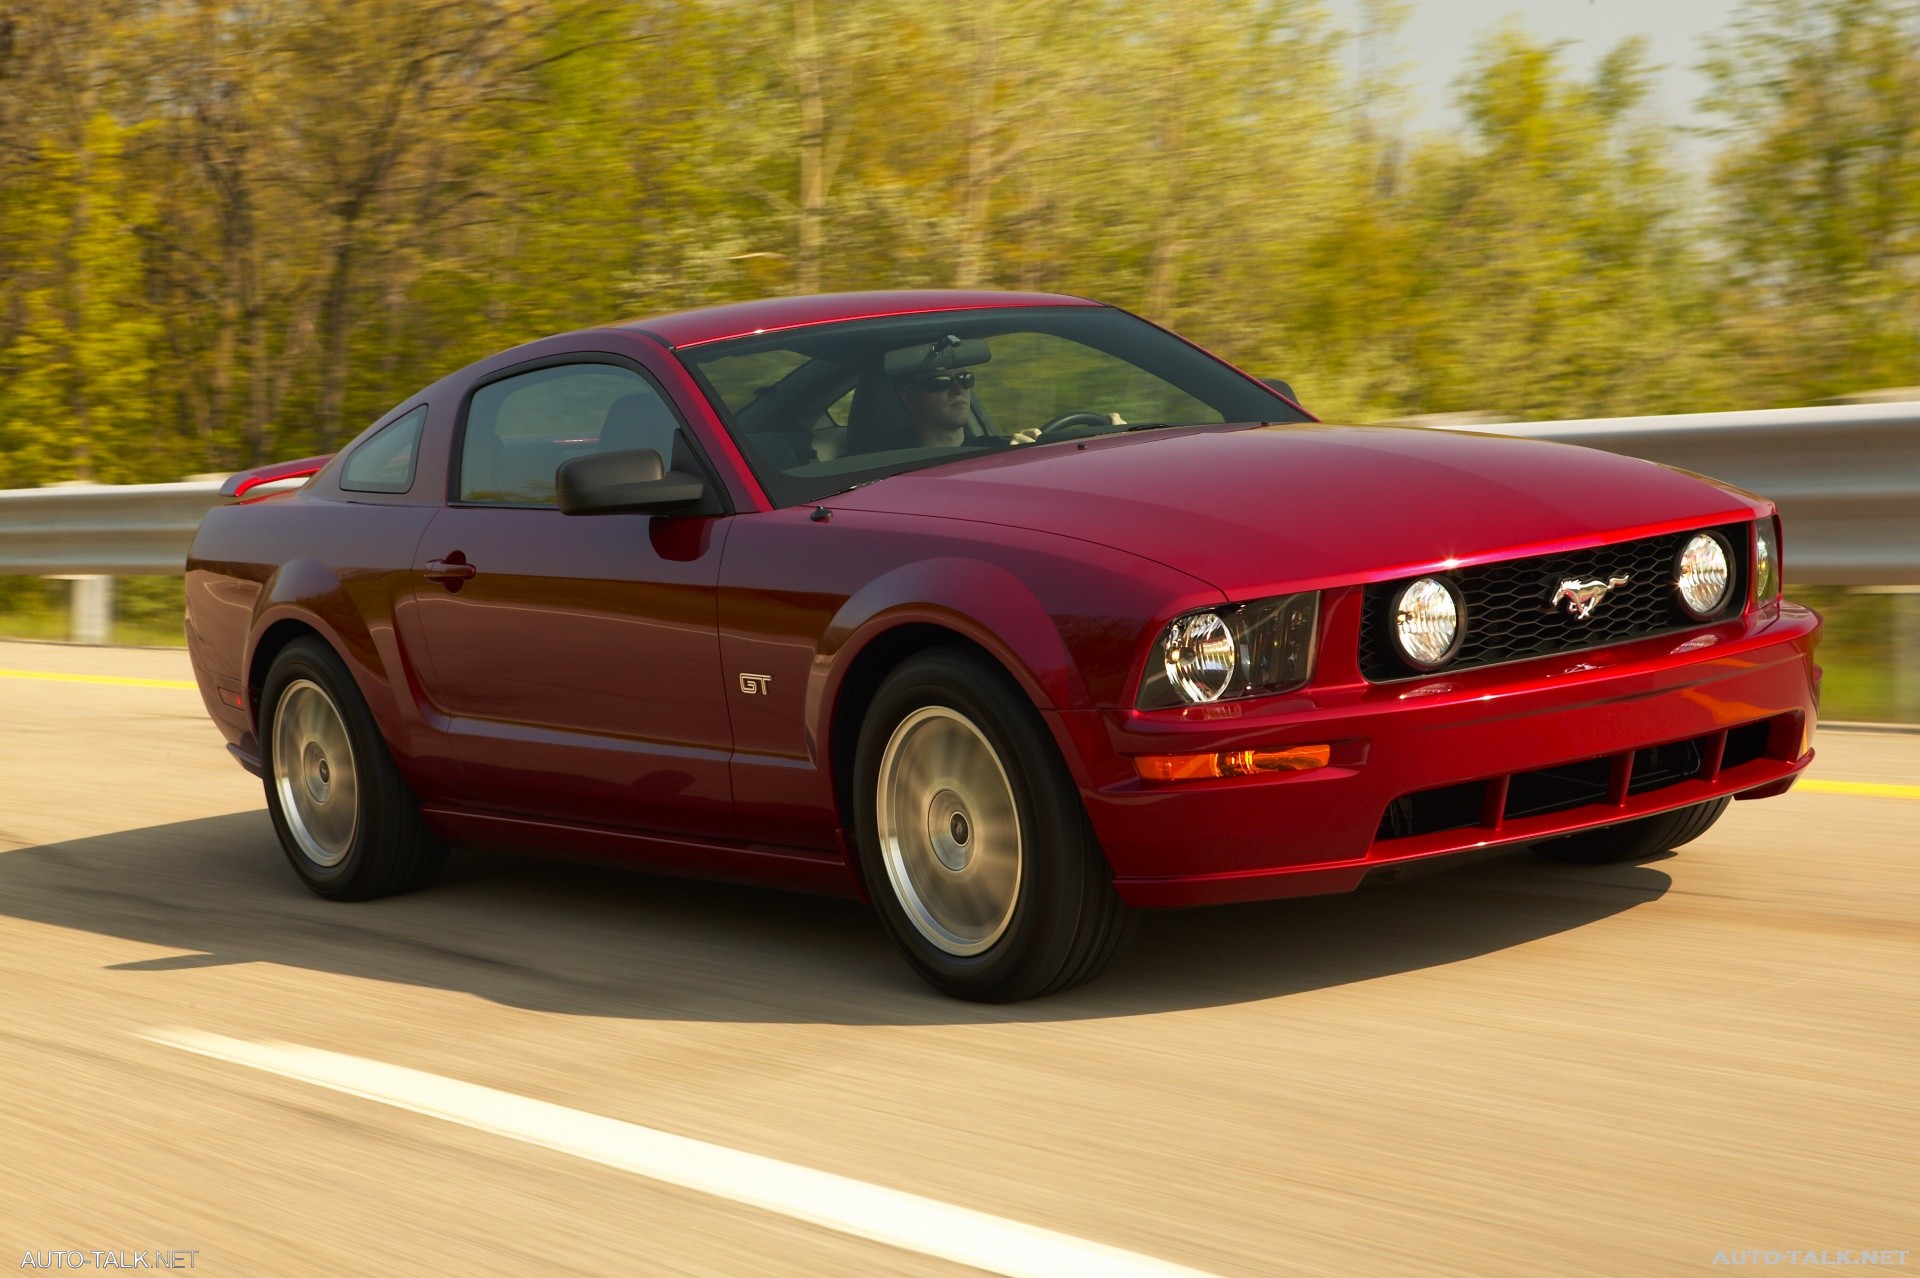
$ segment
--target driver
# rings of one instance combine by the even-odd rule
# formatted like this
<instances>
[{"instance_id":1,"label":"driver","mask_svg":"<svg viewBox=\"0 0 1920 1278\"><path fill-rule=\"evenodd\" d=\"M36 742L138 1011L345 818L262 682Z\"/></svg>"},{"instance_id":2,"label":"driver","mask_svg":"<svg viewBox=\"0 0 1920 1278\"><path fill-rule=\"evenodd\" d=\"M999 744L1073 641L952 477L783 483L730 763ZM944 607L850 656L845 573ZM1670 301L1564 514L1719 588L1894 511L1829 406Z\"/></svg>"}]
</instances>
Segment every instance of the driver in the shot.
<instances>
[{"instance_id":1,"label":"driver","mask_svg":"<svg viewBox=\"0 0 1920 1278\"><path fill-rule=\"evenodd\" d=\"M915 444L922 447L960 447L968 442L966 428L972 418L972 390L976 376L970 369L959 368L914 375L896 382L898 398L907 415ZM1011 436L1007 442L1016 445L1034 442L1040 432L1035 428Z\"/></svg>"}]
</instances>

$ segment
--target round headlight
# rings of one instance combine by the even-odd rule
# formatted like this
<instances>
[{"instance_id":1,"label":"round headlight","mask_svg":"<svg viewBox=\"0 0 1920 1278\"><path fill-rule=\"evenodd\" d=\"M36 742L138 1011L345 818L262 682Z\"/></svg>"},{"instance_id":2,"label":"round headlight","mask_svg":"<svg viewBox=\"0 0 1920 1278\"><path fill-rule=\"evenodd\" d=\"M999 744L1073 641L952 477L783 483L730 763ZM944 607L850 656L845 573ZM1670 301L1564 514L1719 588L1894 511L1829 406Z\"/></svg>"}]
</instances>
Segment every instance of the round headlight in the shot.
<instances>
[{"instance_id":1,"label":"round headlight","mask_svg":"<svg viewBox=\"0 0 1920 1278\"><path fill-rule=\"evenodd\" d=\"M1233 678L1237 664L1236 642L1229 624L1218 614L1206 612L1177 621L1166 632L1163 655L1167 680L1183 699L1191 703L1214 702L1226 691Z\"/></svg>"},{"instance_id":2,"label":"round headlight","mask_svg":"<svg viewBox=\"0 0 1920 1278\"><path fill-rule=\"evenodd\" d=\"M1719 611L1728 599L1732 586L1731 560L1726 543L1718 534L1703 532L1690 537L1681 552L1676 567L1676 584L1682 606L1693 618L1703 620Z\"/></svg>"},{"instance_id":3,"label":"round headlight","mask_svg":"<svg viewBox=\"0 0 1920 1278\"><path fill-rule=\"evenodd\" d=\"M1395 639L1404 660L1417 669L1430 670L1445 664L1456 655L1463 637L1463 604L1452 584L1440 578L1426 577L1412 582L1402 590L1394 601L1392 608Z\"/></svg>"}]
</instances>

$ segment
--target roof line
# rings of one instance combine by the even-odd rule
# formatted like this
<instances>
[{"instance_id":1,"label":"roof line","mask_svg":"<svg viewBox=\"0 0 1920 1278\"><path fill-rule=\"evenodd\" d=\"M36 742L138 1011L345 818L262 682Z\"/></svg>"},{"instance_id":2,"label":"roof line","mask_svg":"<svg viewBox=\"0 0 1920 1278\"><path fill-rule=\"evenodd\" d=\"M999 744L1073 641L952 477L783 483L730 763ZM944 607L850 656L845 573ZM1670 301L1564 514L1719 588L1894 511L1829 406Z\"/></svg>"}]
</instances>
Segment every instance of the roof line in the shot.
<instances>
[{"instance_id":1,"label":"roof line","mask_svg":"<svg viewBox=\"0 0 1920 1278\"><path fill-rule=\"evenodd\" d=\"M669 344L669 349L682 350L737 338L863 320L912 316L959 310L1032 309L1055 305L1075 305L1094 308L1106 307L1105 303L1064 294L1056 301L1040 302L954 304L903 309L885 309L868 313L840 315L827 319L810 319L750 329L712 337L705 337L675 346Z\"/></svg>"}]
</instances>

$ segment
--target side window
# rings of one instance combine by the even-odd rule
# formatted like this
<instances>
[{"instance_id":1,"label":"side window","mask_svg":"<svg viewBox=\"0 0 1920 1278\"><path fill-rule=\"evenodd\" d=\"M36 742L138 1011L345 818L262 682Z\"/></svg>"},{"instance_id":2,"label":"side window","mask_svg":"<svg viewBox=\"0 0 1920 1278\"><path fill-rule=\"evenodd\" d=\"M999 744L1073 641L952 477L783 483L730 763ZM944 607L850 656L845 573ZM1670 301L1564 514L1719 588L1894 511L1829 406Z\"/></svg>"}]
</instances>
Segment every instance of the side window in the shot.
<instances>
[{"instance_id":1,"label":"side window","mask_svg":"<svg viewBox=\"0 0 1920 1278\"><path fill-rule=\"evenodd\" d=\"M568 459L594 453L646 448L656 450L668 466L673 466L678 423L669 407L646 379L627 368L607 364L583 363L550 367L492 382L472 394L461 447L459 499L466 502L555 505L555 471Z\"/></svg>"},{"instance_id":2,"label":"side window","mask_svg":"<svg viewBox=\"0 0 1920 1278\"><path fill-rule=\"evenodd\" d=\"M353 450L343 469L340 485L343 490L380 493L406 493L412 485L418 453L418 447L428 410L426 404L388 424Z\"/></svg>"}]
</instances>

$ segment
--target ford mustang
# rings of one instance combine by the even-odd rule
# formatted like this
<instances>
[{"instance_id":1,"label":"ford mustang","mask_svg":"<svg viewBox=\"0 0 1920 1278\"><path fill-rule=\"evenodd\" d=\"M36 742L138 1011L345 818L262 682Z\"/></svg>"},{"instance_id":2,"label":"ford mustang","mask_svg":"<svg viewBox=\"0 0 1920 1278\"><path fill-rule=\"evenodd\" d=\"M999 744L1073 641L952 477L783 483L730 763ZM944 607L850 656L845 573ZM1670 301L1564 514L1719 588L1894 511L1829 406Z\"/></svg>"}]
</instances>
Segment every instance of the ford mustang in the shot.
<instances>
[{"instance_id":1,"label":"ford mustang","mask_svg":"<svg viewBox=\"0 0 1920 1278\"><path fill-rule=\"evenodd\" d=\"M261 777L278 842L306 885L330 899L364 899L428 884L454 845L570 855L866 898L918 974L952 996L1013 1001L1088 981L1120 951L1140 910L1347 891L1427 862L1511 845L1574 863L1648 858L1700 836L1733 800L1782 794L1812 758L1818 617L1781 598L1781 529L1770 502L1699 476L1583 448L1478 434L1320 424L1290 394L1123 310L1068 296L985 292L897 292L782 299L712 308L547 338L483 360L403 399L338 454L244 472L201 526L188 563L188 647L207 708L240 763Z\"/></svg>"}]
</instances>

